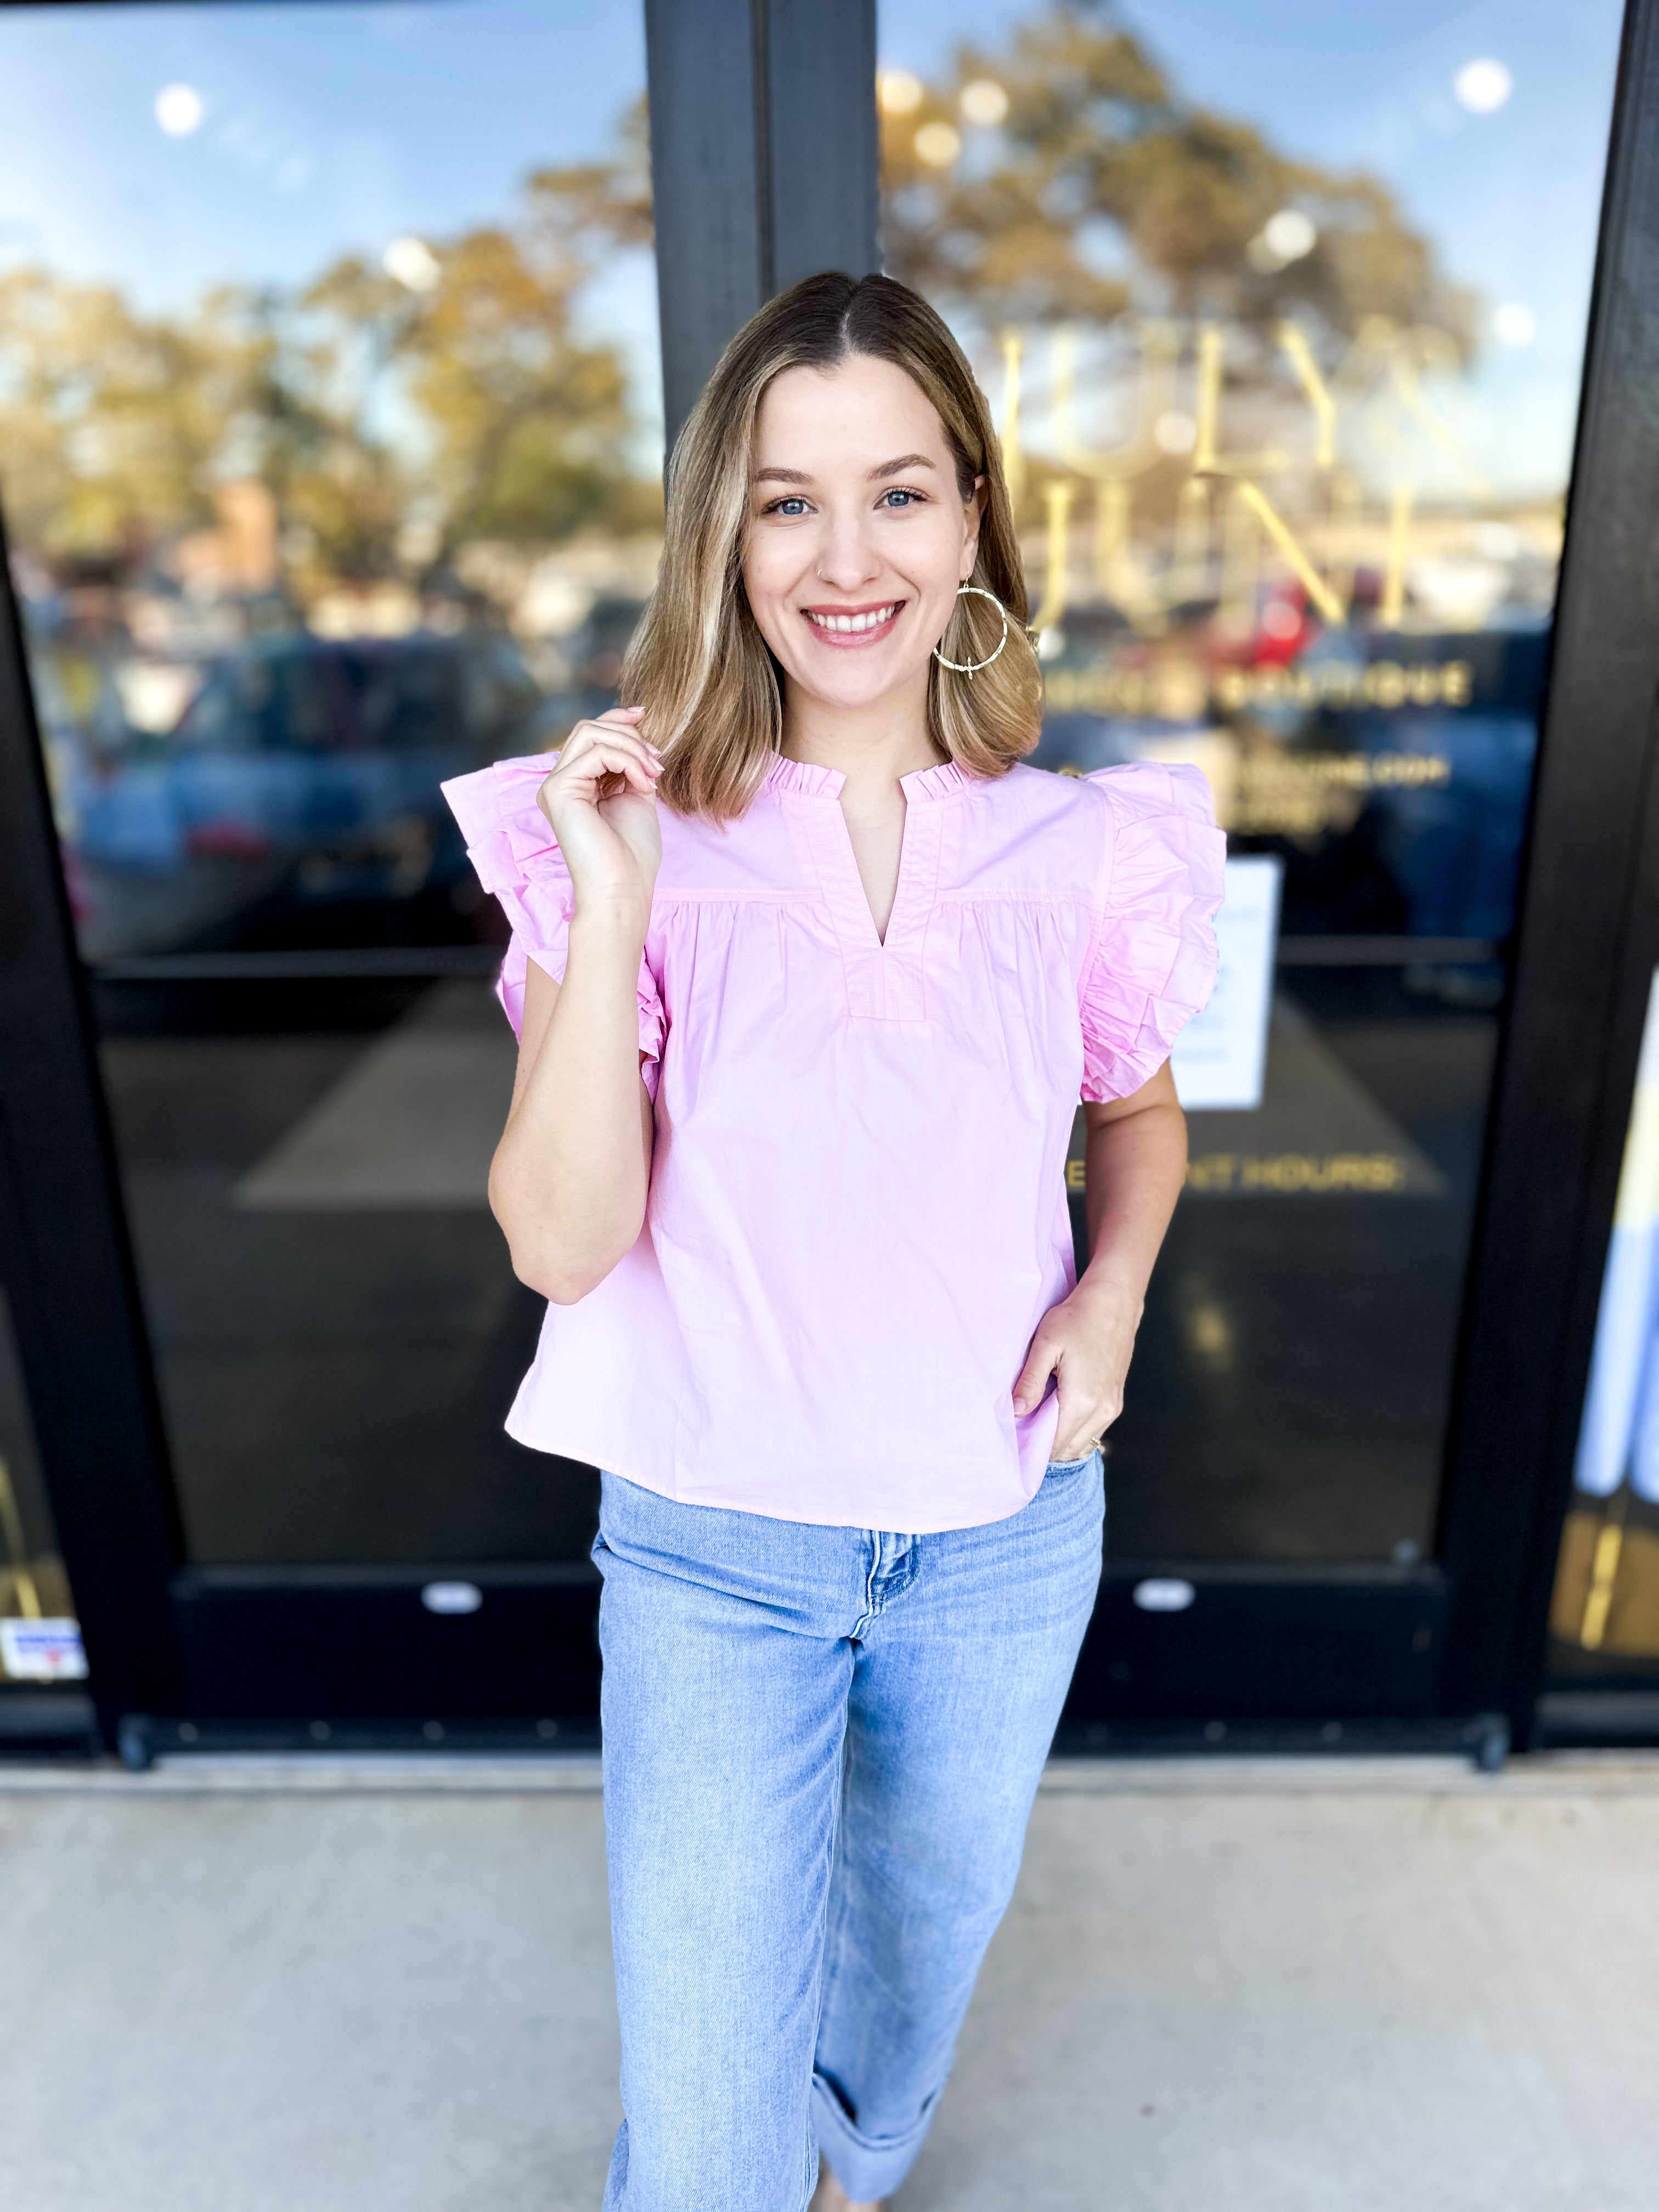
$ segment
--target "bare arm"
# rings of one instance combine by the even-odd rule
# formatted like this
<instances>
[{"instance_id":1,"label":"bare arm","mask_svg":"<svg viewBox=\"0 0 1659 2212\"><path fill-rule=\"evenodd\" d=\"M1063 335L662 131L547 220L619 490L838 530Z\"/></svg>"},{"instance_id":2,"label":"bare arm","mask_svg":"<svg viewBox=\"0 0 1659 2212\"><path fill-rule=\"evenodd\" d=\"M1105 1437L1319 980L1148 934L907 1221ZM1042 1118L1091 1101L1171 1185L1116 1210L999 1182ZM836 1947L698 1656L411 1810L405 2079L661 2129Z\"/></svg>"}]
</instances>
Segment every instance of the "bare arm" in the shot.
<instances>
[{"instance_id":1,"label":"bare arm","mask_svg":"<svg viewBox=\"0 0 1659 2212\"><path fill-rule=\"evenodd\" d=\"M1125 1099L1084 1105L1087 1132L1085 1206L1091 1259L1072 1294L1047 1313L1036 1333L1015 1392L1015 1411L1027 1413L1042 1399L1050 1372L1057 1373L1060 1413L1052 1455L1058 1460L1079 1456L1118 1417L1148 1280L1184 1180L1187 1154L1186 1126L1168 1062L1146 1084Z\"/></svg>"},{"instance_id":2,"label":"bare arm","mask_svg":"<svg viewBox=\"0 0 1659 2212\"><path fill-rule=\"evenodd\" d=\"M653 1106L640 1072L636 986L660 846L655 814L655 758L625 709L574 730L538 798L570 870L576 898L562 984L530 963L515 1087L506 1127L490 1165L489 1197L520 1279L556 1304L573 1304L600 1282L637 1238L644 1219L653 1137ZM621 793L600 800L598 790L617 773L627 779Z\"/></svg>"}]
</instances>

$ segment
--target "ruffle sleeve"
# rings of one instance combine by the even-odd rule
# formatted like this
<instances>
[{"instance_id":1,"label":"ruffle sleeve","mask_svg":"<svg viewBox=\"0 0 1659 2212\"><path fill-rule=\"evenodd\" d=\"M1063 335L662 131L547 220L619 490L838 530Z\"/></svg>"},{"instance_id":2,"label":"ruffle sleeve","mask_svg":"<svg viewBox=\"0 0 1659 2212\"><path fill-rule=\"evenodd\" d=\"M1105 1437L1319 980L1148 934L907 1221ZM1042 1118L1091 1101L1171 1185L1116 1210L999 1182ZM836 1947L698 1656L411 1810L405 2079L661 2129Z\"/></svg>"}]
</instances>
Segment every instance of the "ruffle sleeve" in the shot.
<instances>
[{"instance_id":1,"label":"ruffle sleeve","mask_svg":"<svg viewBox=\"0 0 1659 2212\"><path fill-rule=\"evenodd\" d=\"M1213 921L1224 893L1225 836L1215 823L1209 783L1194 766L1142 762L1094 770L1081 780L1098 787L1108 805L1102 897L1079 992L1085 1055L1081 1097L1098 1103L1130 1095L1151 1078L1168 1057L1180 1030L1209 999L1217 975L1217 947Z\"/></svg>"},{"instance_id":2,"label":"ruffle sleeve","mask_svg":"<svg viewBox=\"0 0 1659 2212\"><path fill-rule=\"evenodd\" d=\"M440 787L463 832L471 864L483 889L496 896L512 927L496 991L516 1035L521 1033L527 964L532 959L557 981L563 980L568 957L569 927L575 904L573 880L551 830L536 802L538 788L556 763L557 752L501 761L490 768L448 781ZM659 982L642 952L637 981L639 1049L648 1056L641 1070L649 1095L655 1100L666 1018Z\"/></svg>"}]
</instances>

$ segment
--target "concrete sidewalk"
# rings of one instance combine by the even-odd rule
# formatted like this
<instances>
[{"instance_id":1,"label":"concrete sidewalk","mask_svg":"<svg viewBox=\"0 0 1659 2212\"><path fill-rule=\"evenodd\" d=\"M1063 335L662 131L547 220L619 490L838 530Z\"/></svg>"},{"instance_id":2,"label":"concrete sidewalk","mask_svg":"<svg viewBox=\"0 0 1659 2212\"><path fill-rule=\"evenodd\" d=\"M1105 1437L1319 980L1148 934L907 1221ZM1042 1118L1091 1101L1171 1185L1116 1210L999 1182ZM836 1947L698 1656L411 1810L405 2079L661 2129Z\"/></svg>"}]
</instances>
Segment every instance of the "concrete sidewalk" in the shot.
<instances>
[{"instance_id":1,"label":"concrete sidewalk","mask_svg":"<svg viewBox=\"0 0 1659 2212\"><path fill-rule=\"evenodd\" d=\"M1659 2186L1659 1761L1549 1757L1482 1778L1448 1761L1198 1762L1054 1768L1036 1810L1020 1890L989 1958L939 2119L899 2212L1654 2212ZM5 2205L26 2212L596 2212L617 2108L599 1801L591 1765L202 1763L142 1776L0 1768L0 2167Z\"/></svg>"}]
</instances>

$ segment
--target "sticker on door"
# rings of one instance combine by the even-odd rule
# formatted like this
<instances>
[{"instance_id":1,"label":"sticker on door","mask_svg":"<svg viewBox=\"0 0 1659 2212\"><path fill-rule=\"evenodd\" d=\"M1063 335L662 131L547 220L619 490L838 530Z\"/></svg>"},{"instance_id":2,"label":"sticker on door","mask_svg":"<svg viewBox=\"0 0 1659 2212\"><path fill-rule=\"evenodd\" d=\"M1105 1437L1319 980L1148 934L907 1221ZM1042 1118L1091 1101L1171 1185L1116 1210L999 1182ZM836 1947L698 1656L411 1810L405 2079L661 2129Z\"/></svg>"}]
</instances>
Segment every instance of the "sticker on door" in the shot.
<instances>
[{"instance_id":1,"label":"sticker on door","mask_svg":"<svg viewBox=\"0 0 1659 2212\"><path fill-rule=\"evenodd\" d=\"M85 1679L88 1672L78 1622L66 1618L0 1619L0 1675L15 1680L54 1681Z\"/></svg>"}]
</instances>

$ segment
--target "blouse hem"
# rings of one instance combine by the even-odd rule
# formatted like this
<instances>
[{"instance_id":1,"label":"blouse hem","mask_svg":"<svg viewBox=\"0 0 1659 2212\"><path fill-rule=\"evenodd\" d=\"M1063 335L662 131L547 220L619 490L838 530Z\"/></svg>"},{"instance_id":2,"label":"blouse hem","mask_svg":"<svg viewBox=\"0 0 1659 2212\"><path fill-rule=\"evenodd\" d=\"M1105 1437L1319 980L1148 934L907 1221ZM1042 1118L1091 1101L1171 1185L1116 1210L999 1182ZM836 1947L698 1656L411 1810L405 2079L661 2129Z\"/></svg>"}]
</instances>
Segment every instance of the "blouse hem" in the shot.
<instances>
[{"instance_id":1,"label":"blouse hem","mask_svg":"<svg viewBox=\"0 0 1659 2212\"><path fill-rule=\"evenodd\" d=\"M867 1514L805 1510L799 1499L770 1496L744 1482L689 1489L662 1482L635 1465L616 1463L609 1455L595 1455L591 1439L554 1441L533 1433L509 1415L505 1431L519 1443L544 1454L580 1460L630 1482L672 1504L739 1512L805 1525L892 1531L919 1536L984 1526L1014 1516L1031 1502L1042 1477L1030 1491L1019 1486L984 1501L985 1510L974 1506L941 1518L938 1512L906 1519L896 1518L890 1504L875 1504Z\"/></svg>"}]
</instances>

